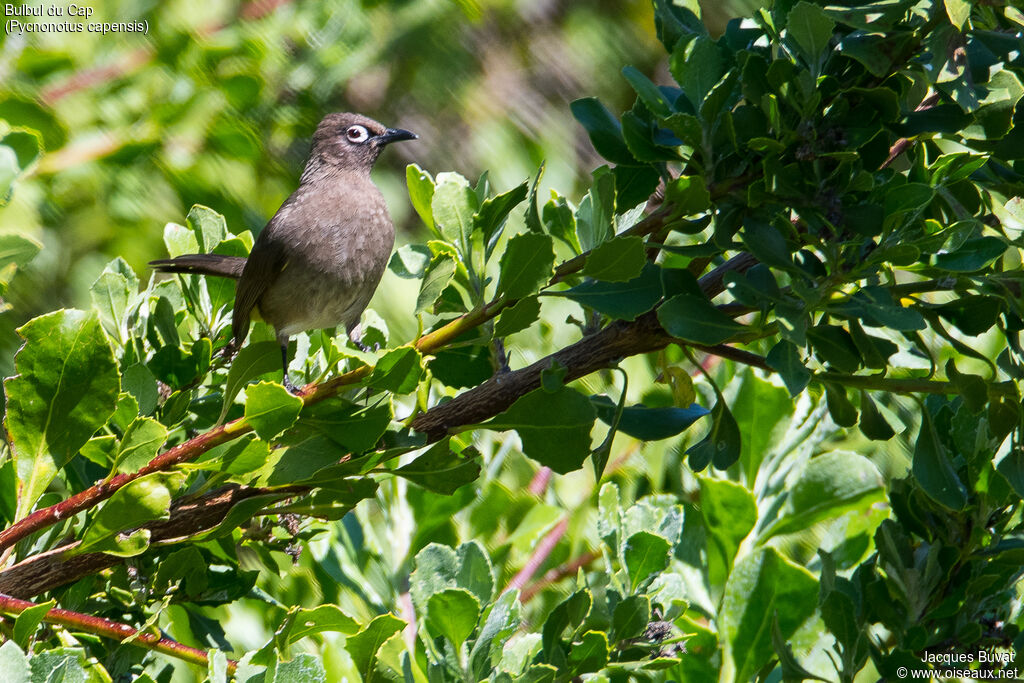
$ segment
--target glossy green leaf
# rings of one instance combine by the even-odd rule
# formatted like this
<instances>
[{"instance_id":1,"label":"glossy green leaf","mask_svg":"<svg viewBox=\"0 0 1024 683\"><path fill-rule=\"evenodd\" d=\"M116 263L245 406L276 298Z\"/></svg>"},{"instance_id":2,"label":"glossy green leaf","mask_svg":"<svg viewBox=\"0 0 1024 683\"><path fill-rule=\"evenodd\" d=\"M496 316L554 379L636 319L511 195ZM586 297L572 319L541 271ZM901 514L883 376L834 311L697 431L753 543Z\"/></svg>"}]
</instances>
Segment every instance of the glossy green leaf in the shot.
<instances>
[{"instance_id":1,"label":"glossy green leaf","mask_svg":"<svg viewBox=\"0 0 1024 683\"><path fill-rule=\"evenodd\" d=\"M787 16L786 27L789 35L799 46L810 60L817 60L828 48L836 23L818 6L802 0L794 5Z\"/></svg>"},{"instance_id":2,"label":"glossy green leaf","mask_svg":"<svg viewBox=\"0 0 1024 683\"><path fill-rule=\"evenodd\" d=\"M946 507L955 510L961 510L967 505L968 493L953 464L951 455L941 441L934 423L927 410L923 410L921 428L914 449L911 471L929 497Z\"/></svg>"},{"instance_id":3,"label":"glossy green leaf","mask_svg":"<svg viewBox=\"0 0 1024 683\"><path fill-rule=\"evenodd\" d=\"M419 313L433 308L444 291L449 285L454 277L457 267L457 263L453 255L447 252L440 252L433 256L425 270L415 304L414 313Z\"/></svg>"},{"instance_id":4,"label":"glossy green leaf","mask_svg":"<svg viewBox=\"0 0 1024 683\"><path fill-rule=\"evenodd\" d=\"M968 240L953 252L937 254L934 258L935 267L954 272L975 272L989 265L1006 251L1007 245L1003 239L993 236L984 236Z\"/></svg>"},{"instance_id":5,"label":"glossy green leaf","mask_svg":"<svg viewBox=\"0 0 1024 683\"><path fill-rule=\"evenodd\" d=\"M14 461L20 487L17 513L20 518L27 513L58 472L104 423L114 410L119 392L120 378L111 348L103 332L97 315L75 310L61 310L31 320L17 331L26 342L15 358L16 376L4 381L7 398L6 427L14 446Z\"/></svg>"},{"instance_id":6,"label":"glossy green leaf","mask_svg":"<svg viewBox=\"0 0 1024 683\"><path fill-rule=\"evenodd\" d=\"M363 629L354 635L348 637L345 643L345 647L363 680L369 680L376 663L377 654L384 642L404 627L406 622L390 614L381 614L368 623Z\"/></svg>"},{"instance_id":7,"label":"glossy green leaf","mask_svg":"<svg viewBox=\"0 0 1024 683\"><path fill-rule=\"evenodd\" d=\"M672 547L669 541L662 537L646 531L641 531L631 535L623 544L623 557L630 580L632 592L655 574L662 572L668 567Z\"/></svg>"},{"instance_id":8,"label":"glossy green leaf","mask_svg":"<svg viewBox=\"0 0 1024 683\"><path fill-rule=\"evenodd\" d=\"M509 408L485 424L488 429L499 430L515 429L520 436L524 453L541 464L563 474L580 468L590 451L590 434L597 413L588 398L568 387L562 387L553 392L537 389L521 397Z\"/></svg>"},{"instance_id":9,"label":"glossy green leaf","mask_svg":"<svg viewBox=\"0 0 1024 683\"><path fill-rule=\"evenodd\" d=\"M522 233L511 238L501 259L500 266L499 291L512 299L516 299L531 295L547 284L554 272L555 255L551 236L538 233Z\"/></svg>"},{"instance_id":10,"label":"glossy green leaf","mask_svg":"<svg viewBox=\"0 0 1024 683\"><path fill-rule=\"evenodd\" d=\"M726 657L730 660L736 680L751 680L774 653L771 640L772 621L777 619L781 636L788 640L817 607L818 583L807 570L786 560L774 548L758 549L737 563L727 583L720 615L721 633Z\"/></svg>"},{"instance_id":11,"label":"glossy green leaf","mask_svg":"<svg viewBox=\"0 0 1024 683\"><path fill-rule=\"evenodd\" d=\"M455 244L468 247L471 234L474 228L473 217L478 208L477 196L464 177L451 171L437 174L433 195L431 199L431 210L438 232L446 239Z\"/></svg>"},{"instance_id":12,"label":"glossy green leaf","mask_svg":"<svg viewBox=\"0 0 1024 683\"><path fill-rule=\"evenodd\" d=\"M806 335L819 358L841 372L853 373L861 366L861 359L860 354L850 334L844 328L823 323L807 330Z\"/></svg>"},{"instance_id":13,"label":"glossy green leaf","mask_svg":"<svg viewBox=\"0 0 1024 683\"><path fill-rule=\"evenodd\" d=\"M269 382L260 382L246 388L245 419L261 439L268 442L272 441L294 424L298 417L303 404L301 399L293 395L281 385Z\"/></svg>"},{"instance_id":14,"label":"glossy green leaf","mask_svg":"<svg viewBox=\"0 0 1024 683\"><path fill-rule=\"evenodd\" d=\"M494 326L494 337L503 338L520 331L526 329L539 319L541 306L538 297L527 297L519 300L511 307L505 310L498 316Z\"/></svg>"},{"instance_id":15,"label":"glossy green leaf","mask_svg":"<svg viewBox=\"0 0 1024 683\"><path fill-rule=\"evenodd\" d=\"M582 273L585 276L608 282L626 282L639 276L646 262L646 254L642 238L633 236L613 238L597 246L588 255Z\"/></svg>"},{"instance_id":16,"label":"glossy green leaf","mask_svg":"<svg viewBox=\"0 0 1024 683\"><path fill-rule=\"evenodd\" d=\"M578 676L582 674L600 671L608 663L609 649L608 637L604 632L596 631L587 631L583 636L580 642L573 644L568 656L568 664L573 675Z\"/></svg>"},{"instance_id":17,"label":"glossy green leaf","mask_svg":"<svg viewBox=\"0 0 1024 683\"><path fill-rule=\"evenodd\" d=\"M378 361L368 382L370 386L400 394L408 394L415 390L420 379L423 375L422 356L417 350L411 347L402 347L388 352Z\"/></svg>"},{"instance_id":18,"label":"glossy green leaf","mask_svg":"<svg viewBox=\"0 0 1024 683\"><path fill-rule=\"evenodd\" d=\"M795 345L783 338L775 344L766 356L766 363L781 376L791 396L794 397L801 393L810 381L811 374L802 361Z\"/></svg>"},{"instance_id":19,"label":"glossy green leaf","mask_svg":"<svg viewBox=\"0 0 1024 683\"><path fill-rule=\"evenodd\" d=\"M719 587L724 585L731 571L740 545L753 529L757 521L757 505L751 493L744 487L733 482L707 477L699 477L701 501L700 512L706 535L708 577L712 586Z\"/></svg>"},{"instance_id":20,"label":"glossy green leaf","mask_svg":"<svg viewBox=\"0 0 1024 683\"><path fill-rule=\"evenodd\" d=\"M885 499L884 481L878 469L870 460L859 454L842 451L833 451L811 459L804 469L788 488L789 496L780 516L762 538L804 530L823 520L836 518L853 510L864 510Z\"/></svg>"},{"instance_id":21,"label":"glossy green leaf","mask_svg":"<svg viewBox=\"0 0 1024 683\"><path fill-rule=\"evenodd\" d=\"M667 407L663 408L650 408L638 403L639 405L624 407L617 426L618 431L644 441L655 441L675 436L689 427L700 418L711 412L695 403L686 408ZM595 406L598 418L607 425L612 425L618 405L607 396L591 396L591 401Z\"/></svg>"},{"instance_id":22,"label":"glossy green leaf","mask_svg":"<svg viewBox=\"0 0 1024 683\"><path fill-rule=\"evenodd\" d=\"M651 608L649 596L643 595L633 595L625 598L615 606L612 616L612 637L617 641L627 640L642 635L651 619Z\"/></svg>"},{"instance_id":23,"label":"glossy green leaf","mask_svg":"<svg viewBox=\"0 0 1024 683\"><path fill-rule=\"evenodd\" d=\"M263 341L248 344L241 349L234 358L229 369L224 391L224 400L220 420L224 419L233 403L235 398L245 385L254 379L268 373L281 370L281 350L276 341Z\"/></svg>"},{"instance_id":24,"label":"glossy green leaf","mask_svg":"<svg viewBox=\"0 0 1024 683\"><path fill-rule=\"evenodd\" d=\"M427 602L426 627L434 637L443 636L458 649L474 631L480 615L480 604L476 596L462 588L448 588L431 596Z\"/></svg>"},{"instance_id":25,"label":"glossy green leaf","mask_svg":"<svg viewBox=\"0 0 1024 683\"><path fill-rule=\"evenodd\" d=\"M673 297L660 306L657 313L658 319L669 334L682 340L711 346L725 342L747 331L747 327L737 322L721 311L705 297L701 297L688 294L680 294Z\"/></svg>"},{"instance_id":26,"label":"glossy green leaf","mask_svg":"<svg viewBox=\"0 0 1024 683\"><path fill-rule=\"evenodd\" d=\"M478 211L474 217L475 228L481 230L485 244L489 244L502 229L510 212L527 197L528 189L528 183L524 182L514 188L504 193L483 200Z\"/></svg>"},{"instance_id":27,"label":"glossy green leaf","mask_svg":"<svg viewBox=\"0 0 1024 683\"><path fill-rule=\"evenodd\" d=\"M469 452L457 453L452 450L448 439L444 439L412 462L397 469L395 473L429 490L445 495L450 495L463 486L476 480L480 473L480 464L473 449L468 448Z\"/></svg>"},{"instance_id":28,"label":"glossy green leaf","mask_svg":"<svg viewBox=\"0 0 1024 683\"><path fill-rule=\"evenodd\" d=\"M569 105L573 115L583 126L586 130L594 147L600 155L612 163L621 164L635 164L636 162L626 145L622 135L620 123L598 99L589 97L576 100Z\"/></svg>"},{"instance_id":29,"label":"glossy green leaf","mask_svg":"<svg viewBox=\"0 0 1024 683\"><path fill-rule=\"evenodd\" d=\"M708 433L701 441L687 449L691 469L697 473L713 463L716 468L725 469L734 463L741 455L742 442L738 426L734 417L720 396L711 412L712 424Z\"/></svg>"},{"instance_id":30,"label":"glossy green leaf","mask_svg":"<svg viewBox=\"0 0 1024 683\"><path fill-rule=\"evenodd\" d=\"M587 282L565 291L553 293L562 296L614 318L632 320L653 308L662 297L663 290L660 269L652 264L647 264L639 276L625 283L610 283L595 281Z\"/></svg>"},{"instance_id":31,"label":"glossy green leaf","mask_svg":"<svg viewBox=\"0 0 1024 683\"><path fill-rule=\"evenodd\" d=\"M47 614L56 606L56 600L51 599L49 601L29 607L19 614L14 620L13 639L20 647L27 647L30 639Z\"/></svg>"},{"instance_id":32,"label":"glossy green leaf","mask_svg":"<svg viewBox=\"0 0 1024 683\"><path fill-rule=\"evenodd\" d=\"M101 505L92 522L86 529L81 538L81 545L74 550L79 553L101 550L116 553L117 543L113 537L124 530L134 529L148 522L161 519L168 519L172 492L175 479L163 473L154 473L140 478L120 488L105 502ZM137 554L146 548L144 544L138 551L129 554Z\"/></svg>"},{"instance_id":33,"label":"glossy green leaf","mask_svg":"<svg viewBox=\"0 0 1024 683\"><path fill-rule=\"evenodd\" d=\"M575 213L576 233L579 243L583 250L589 251L612 237L615 232L615 175L605 165L592 173L593 181L590 189L581 201Z\"/></svg>"},{"instance_id":34,"label":"glossy green leaf","mask_svg":"<svg viewBox=\"0 0 1024 683\"><path fill-rule=\"evenodd\" d=\"M167 438L167 428L162 424L148 417L139 417L132 421L126 430L121 440L112 470L118 472L135 472L154 458Z\"/></svg>"},{"instance_id":35,"label":"glossy green leaf","mask_svg":"<svg viewBox=\"0 0 1024 683\"><path fill-rule=\"evenodd\" d=\"M862 433L871 440L887 441L895 435L893 428L882 415L872 399L865 391L861 390L860 395L860 415L859 426Z\"/></svg>"},{"instance_id":36,"label":"glossy green leaf","mask_svg":"<svg viewBox=\"0 0 1024 683\"><path fill-rule=\"evenodd\" d=\"M434 222L432 210L432 203L435 187L433 179L429 173L415 164L409 164L406 169L406 181L411 204L424 224L430 228L434 228Z\"/></svg>"}]
</instances>

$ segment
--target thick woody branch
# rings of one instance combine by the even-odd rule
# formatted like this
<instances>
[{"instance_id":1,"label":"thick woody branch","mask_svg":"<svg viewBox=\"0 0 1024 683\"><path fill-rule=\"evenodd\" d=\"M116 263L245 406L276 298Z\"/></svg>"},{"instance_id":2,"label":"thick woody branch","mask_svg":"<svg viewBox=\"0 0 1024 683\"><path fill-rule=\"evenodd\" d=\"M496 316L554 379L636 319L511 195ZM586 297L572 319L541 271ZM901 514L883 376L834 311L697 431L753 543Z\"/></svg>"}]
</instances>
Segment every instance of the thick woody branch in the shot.
<instances>
[{"instance_id":1,"label":"thick woody branch","mask_svg":"<svg viewBox=\"0 0 1024 683\"><path fill-rule=\"evenodd\" d=\"M32 597L121 563L123 558L103 553L71 554L81 543L73 542L31 557L0 572L0 593L20 598ZM185 497L172 503L169 519L150 523L142 527L151 531L150 544L168 543L188 538L217 527L224 519L234 505L249 498L266 495L278 495L282 498L303 493L308 489L301 487L290 487L286 489L263 489L231 485L198 498Z\"/></svg>"},{"instance_id":2,"label":"thick woody branch","mask_svg":"<svg viewBox=\"0 0 1024 683\"><path fill-rule=\"evenodd\" d=\"M482 422L510 407L518 398L539 387L542 372L558 364L566 369L566 381L578 379L595 371L610 367L624 357L660 350L674 340L660 325L655 312L651 311L638 317L635 321L616 321L598 332L519 370L499 374L448 402L435 407L417 417L412 424L413 428L426 434L432 442L441 439L453 428ZM723 291L725 274L730 271L743 272L758 262L750 254L740 254L701 278L700 284L703 291L710 299Z\"/></svg>"}]
</instances>

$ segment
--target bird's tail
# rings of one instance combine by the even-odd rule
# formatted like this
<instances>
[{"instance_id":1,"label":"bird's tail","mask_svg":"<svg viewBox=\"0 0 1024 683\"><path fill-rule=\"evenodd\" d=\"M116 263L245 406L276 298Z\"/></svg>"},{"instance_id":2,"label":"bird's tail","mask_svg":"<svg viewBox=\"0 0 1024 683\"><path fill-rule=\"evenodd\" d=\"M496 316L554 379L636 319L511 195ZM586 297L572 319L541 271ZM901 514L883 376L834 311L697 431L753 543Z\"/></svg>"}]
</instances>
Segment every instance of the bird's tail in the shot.
<instances>
[{"instance_id":1,"label":"bird's tail","mask_svg":"<svg viewBox=\"0 0 1024 683\"><path fill-rule=\"evenodd\" d=\"M149 264L161 272L176 273L201 274L239 279L246 261L246 257L220 255L216 254L188 254L169 259L152 260Z\"/></svg>"}]
</instances>

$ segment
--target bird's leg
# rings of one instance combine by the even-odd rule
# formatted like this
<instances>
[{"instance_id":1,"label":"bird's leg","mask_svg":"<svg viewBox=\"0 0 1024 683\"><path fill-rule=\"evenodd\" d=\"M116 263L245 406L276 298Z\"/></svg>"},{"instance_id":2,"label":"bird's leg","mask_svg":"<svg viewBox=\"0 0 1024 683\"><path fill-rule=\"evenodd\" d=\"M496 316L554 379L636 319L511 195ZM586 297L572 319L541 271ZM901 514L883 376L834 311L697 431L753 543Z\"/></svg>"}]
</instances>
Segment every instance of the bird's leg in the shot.
<instances>
[{"instance_id":1,"label":"bird's leg","mask_svg":"<svg viewBox=\"0 0 1024 683\"><path fill-rule=\"evenodd\" d=\"M283 373L283 379L282 384L290 393L295 394L299 393L299 388L297 387L290 381L288 373L288 337L278 337L278 341L281 349L281 353Z\"/></svg>"}]
</instances>

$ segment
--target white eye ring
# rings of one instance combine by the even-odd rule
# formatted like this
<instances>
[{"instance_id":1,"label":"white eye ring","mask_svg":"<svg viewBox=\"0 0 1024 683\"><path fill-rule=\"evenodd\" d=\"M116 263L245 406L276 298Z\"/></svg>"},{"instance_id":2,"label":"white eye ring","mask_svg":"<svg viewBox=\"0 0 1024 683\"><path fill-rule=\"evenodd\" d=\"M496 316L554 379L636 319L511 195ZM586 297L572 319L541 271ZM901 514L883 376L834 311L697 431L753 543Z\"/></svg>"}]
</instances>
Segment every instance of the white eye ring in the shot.
<instances>
[{"instance_id":1,"label":"white eye ring","mask_svg":"<svg viewBox=\"0 0 1024 683\"><path fill-rule=\"evenodd\" d=\"M352 125L345 132L347 139L352 142L357 143L365 142L369 137L369 131L364 127L360 125Z\"/></svg>"}]
</instances>

